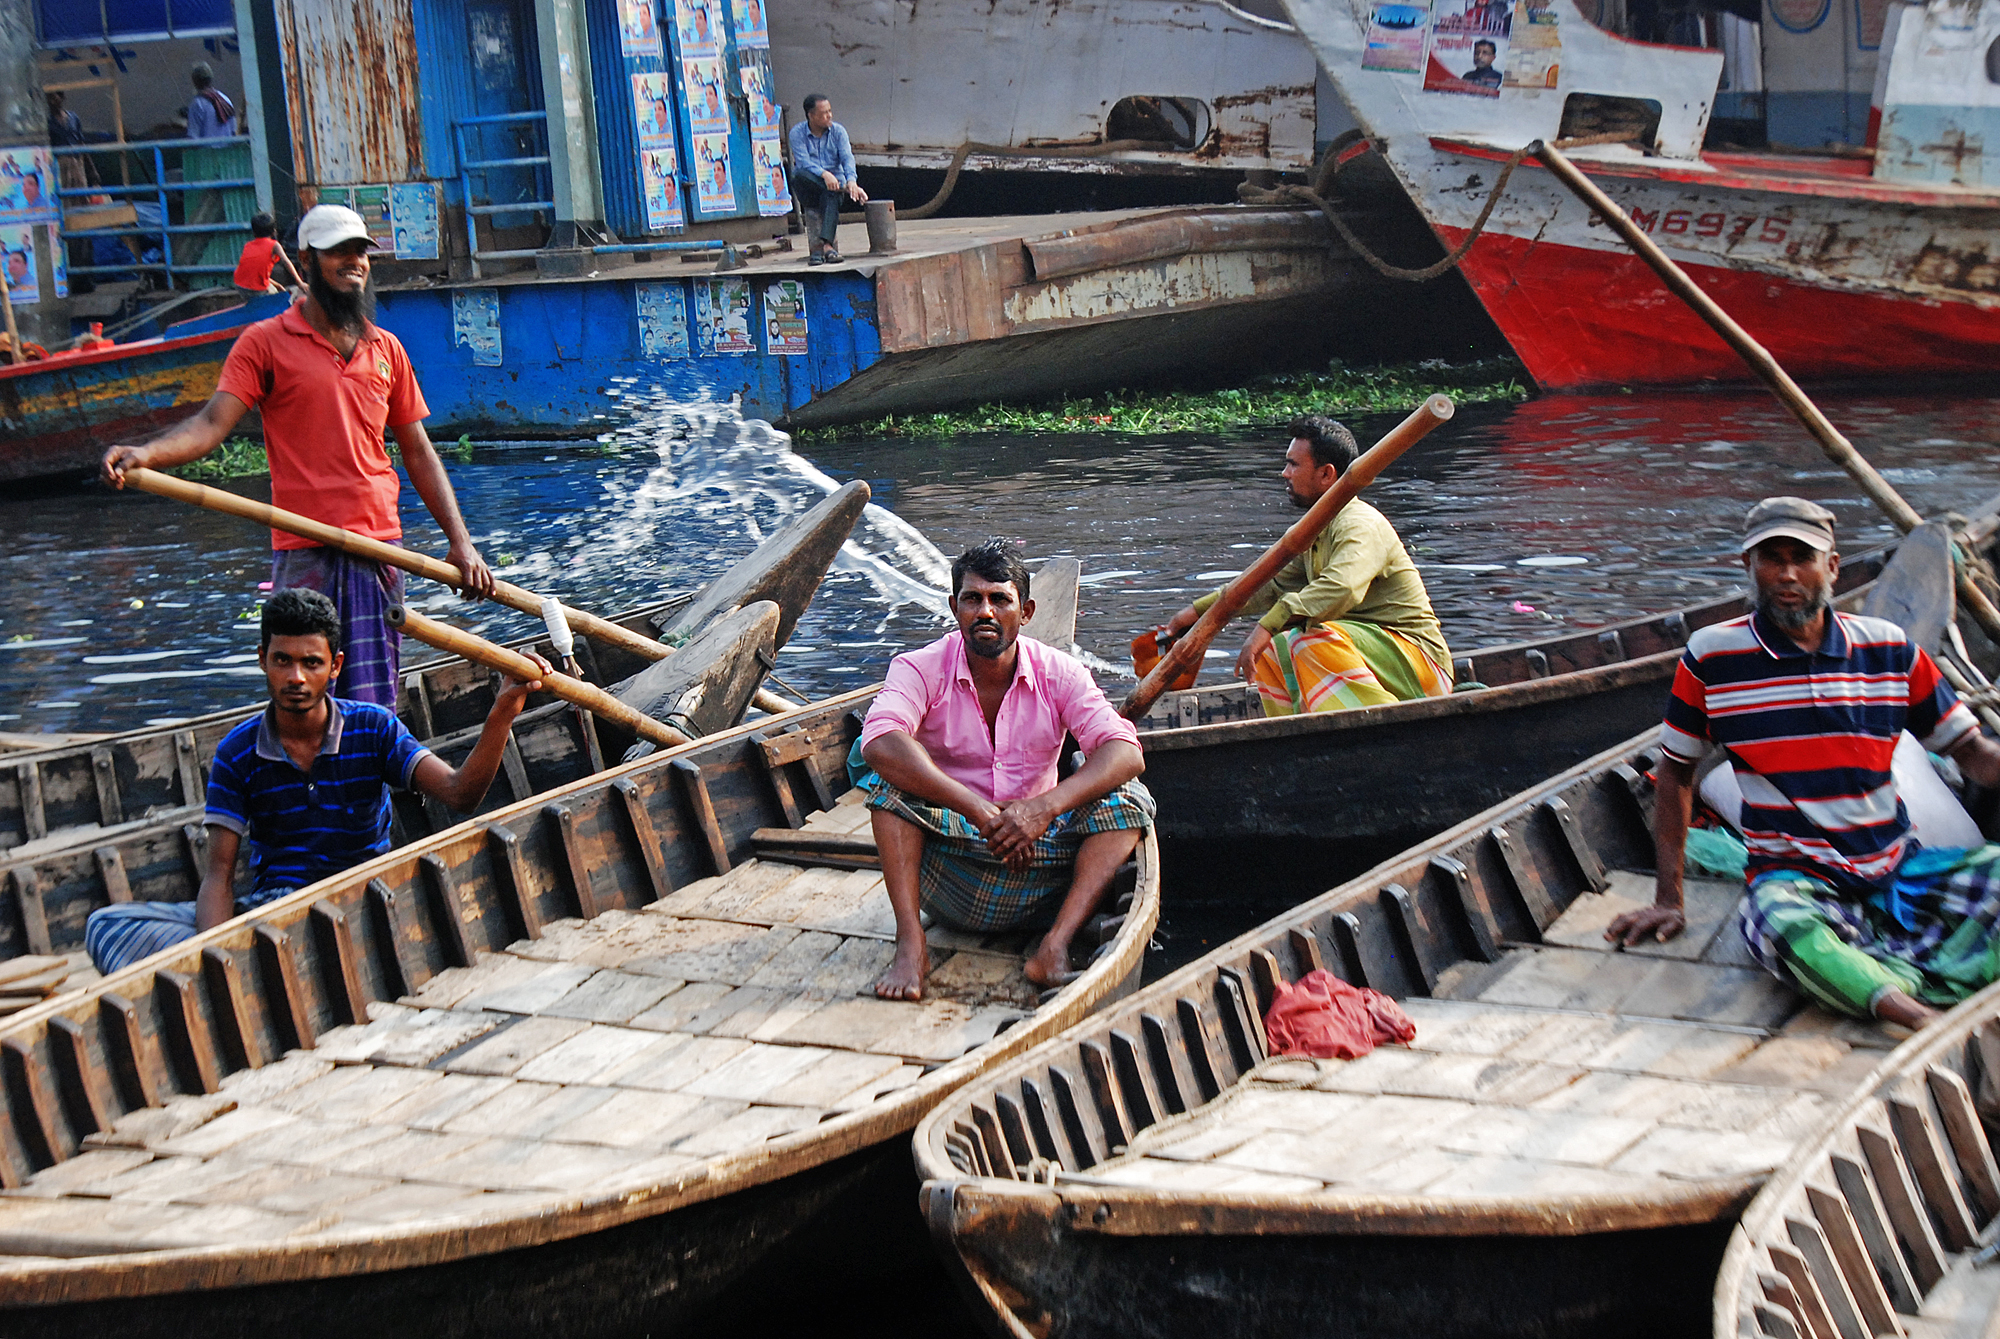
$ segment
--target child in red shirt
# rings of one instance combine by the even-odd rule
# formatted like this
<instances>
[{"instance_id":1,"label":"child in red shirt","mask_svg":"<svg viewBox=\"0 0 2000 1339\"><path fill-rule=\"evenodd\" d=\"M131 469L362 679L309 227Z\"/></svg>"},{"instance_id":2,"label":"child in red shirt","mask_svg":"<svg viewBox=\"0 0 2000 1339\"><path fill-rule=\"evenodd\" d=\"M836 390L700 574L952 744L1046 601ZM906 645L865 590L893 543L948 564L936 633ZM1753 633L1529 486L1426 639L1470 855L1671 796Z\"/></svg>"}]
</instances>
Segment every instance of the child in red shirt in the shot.
<instances>
[{"instance_id":1,"label":"child in red shirt","mask_svg":"<svg viewBox=\"0 0 2000 1339\"><path fill-rule=\"evenodd\" d=\"M275 238L275 220L271 214L261 211L250 220L252 239L246 244L233 277L234 285L245 294L255 296L278 291L271 278L278 262L282 261L295 286L303 287L304 283L281 245Z\"/></svg>"}]
</instances>

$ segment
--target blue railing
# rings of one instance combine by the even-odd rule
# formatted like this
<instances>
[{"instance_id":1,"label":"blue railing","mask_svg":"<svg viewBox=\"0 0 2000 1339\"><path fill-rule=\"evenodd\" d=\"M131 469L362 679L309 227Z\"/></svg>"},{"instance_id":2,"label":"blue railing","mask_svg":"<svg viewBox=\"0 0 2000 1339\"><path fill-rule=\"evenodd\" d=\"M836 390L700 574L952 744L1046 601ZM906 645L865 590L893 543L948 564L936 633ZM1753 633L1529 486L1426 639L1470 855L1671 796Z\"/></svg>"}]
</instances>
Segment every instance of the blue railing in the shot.
<instances>
[{"instance_id":1,"label":"blue railing","mask_svg":"<svg viewBox=\"0 0 2000 1339\"><path fill-rule=\"evenodd\" d=\"M473 278L480 277L480 261L535 257L537 250L480 250L477 218L547 210L553 219L553 186L547 142L548 124L545 110L464 118L453 122L454 146L456 150ZM542 154L499 158L471 158L464 132L483 126L516 125L538 125L544 142ZM505 168L533 168L537 192L550 198L481 204L475 203L472 181L473 173Z\"/></svg>"},{"instance_id":2,"label":"blue railing","mask_svg":"<svg viewBox=\"0 0 2000 1339\"><path fill-rule=\"evenodd\" d=\"M151 271L164 272L170 287L176 275L234 274L235 265L174 264L174 237L250 232L248 221L198 224L170 224L169 193L256 187L253 178L166 182L165 151L179 149L215 149L251 143L249 135L202 139L183 139L54 147L54 155L84 156L150 152L153 160L153 181L134 185L103 185L58 189L55 194L65 202L109 195L115 202L152 196L159 210L159 226L137 223L125 227L72 229L65 223L59 232L64 242L99 238L160 237L162 261L152 264L138 259L114 265L69 266L70 274L106 274Z\"/></svg>"}]
</instances>

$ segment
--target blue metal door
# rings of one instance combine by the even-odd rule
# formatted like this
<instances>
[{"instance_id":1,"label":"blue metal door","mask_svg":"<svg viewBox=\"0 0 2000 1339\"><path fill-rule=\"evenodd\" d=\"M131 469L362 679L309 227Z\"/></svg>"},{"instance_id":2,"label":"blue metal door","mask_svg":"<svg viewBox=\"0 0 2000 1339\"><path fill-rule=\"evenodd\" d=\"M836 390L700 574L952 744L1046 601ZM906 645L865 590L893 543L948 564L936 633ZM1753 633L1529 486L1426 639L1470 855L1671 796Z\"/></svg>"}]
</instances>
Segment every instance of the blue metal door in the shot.
<instances>
[{"instance_id":1,"label":"blue metal door","mask_svg":"<svg viewBox=\"0 0 2000 1339\"><path fill-rule=\"evenodd\" d=\"M539 112L544 108L537 31L532 0L416 0L413 7L424 78L423 109L427 174L436 177L456 177L460 162L533 158L547 154L546 121L532 118L457 127L473 119ZM544 167L523 165L483 168L473 174L473 197L484 205L549 199ZM512 227L534 222L534 214L495 214L493 226Z\"/></svg>"}]
</instances>

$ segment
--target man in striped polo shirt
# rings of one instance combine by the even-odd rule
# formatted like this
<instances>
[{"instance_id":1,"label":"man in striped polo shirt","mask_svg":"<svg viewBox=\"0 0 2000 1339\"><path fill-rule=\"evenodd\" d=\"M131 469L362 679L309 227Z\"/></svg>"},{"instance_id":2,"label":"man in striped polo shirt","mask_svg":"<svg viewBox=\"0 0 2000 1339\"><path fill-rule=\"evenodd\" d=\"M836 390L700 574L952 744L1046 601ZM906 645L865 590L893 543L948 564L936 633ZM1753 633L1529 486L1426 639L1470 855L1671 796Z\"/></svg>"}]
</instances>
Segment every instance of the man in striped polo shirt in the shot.
<instances>
[{"instance_id":1,"label":"man in striped polo shirt","mask_svg":"<svg viewBox=\"0 0 2000 1339\"><path fill-rule=\"evenodd\" d=\"M415 739L393 712L376 704L333 698L328 691L342 668L341 615L329 597L307 588L280 591L263 605L259 659L272 701L264 714L235 727L218 746L206 794L207 869L194 902L130 902L99 909L86 922L85 945L95 966L106 975L239 915L390 849L391 786L415 790L460 813L472 811L484 797L502 759L512 724L539 683L504 679L479 739L462 765L453 769ZM236 897L234 879L240 846L249 839L252 889Z\"/></svg>"},{"instance_id":2,"label":"man in striped polo shirt","mask_svg":"<svg viewBox=\"0 0 2000 1339\"><path fill-rule=\"evenodd\" d=\"M1737 922L1757 962L1810 997L1841 1012L1917 1027L2000 976L2000 846L1921 851L1890 771L1895 742L1905 729L1985 787L2000 786L2000 747L1985 737L1928 655L1891 622L1835 612L1830 599L1839 564L1830 511L1803 499L1776 496L1750 510L1742 552L1754 589L1754 613L1695 633L1678 669L1660 738L1666 755L1656 772L1656 904L1615 919L1606 937L1633 946L1649 936L1664 941L1685 929L1682 895L1683 856L1694 791L1694 765L1711 744L1725 749L1742 789L1748 888Z\"/></svg>"}]
</instances>

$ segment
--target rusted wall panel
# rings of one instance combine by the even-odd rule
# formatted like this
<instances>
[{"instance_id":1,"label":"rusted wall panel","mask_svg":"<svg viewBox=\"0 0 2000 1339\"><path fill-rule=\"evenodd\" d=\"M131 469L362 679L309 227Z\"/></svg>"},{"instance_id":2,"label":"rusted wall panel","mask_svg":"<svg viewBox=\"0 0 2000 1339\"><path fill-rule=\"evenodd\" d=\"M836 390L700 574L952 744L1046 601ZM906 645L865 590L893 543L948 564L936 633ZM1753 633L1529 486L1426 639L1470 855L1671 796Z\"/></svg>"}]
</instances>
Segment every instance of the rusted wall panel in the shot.
<instances>
[{"instance_id":1,"label":"rusted wall panel","mask_svg":"<svg viewBox=\"0 0 2000 1339\"><path fill-rule=\"evenodd\" d=\"M296 166L300 185L341 185L418 180L425 177L419 67L410 0L276 0L287 96L294 132Z\"/></svg>"},{"instance_id":2,"label":"rusted wall panel","mask_svg":"<svg viewBox=\"0 0 2000 1339\"><path fill-rule=\"evenodd\" d=\"M1129 155L1131 161L1241 168L1301 168L1311 163L1315 128L1315 61L1302 38L1200 0L815 0L770 6L770 28L781 103L796 109L812 91L829 94L861 160L886 165L933 166L966 140L1012 146L1099 140L1113 104L1130 95L1198 98L1209 107L1213 132L1204 153Z\"/></svg>"}]
</instances>

